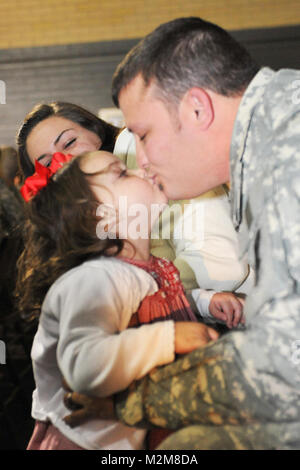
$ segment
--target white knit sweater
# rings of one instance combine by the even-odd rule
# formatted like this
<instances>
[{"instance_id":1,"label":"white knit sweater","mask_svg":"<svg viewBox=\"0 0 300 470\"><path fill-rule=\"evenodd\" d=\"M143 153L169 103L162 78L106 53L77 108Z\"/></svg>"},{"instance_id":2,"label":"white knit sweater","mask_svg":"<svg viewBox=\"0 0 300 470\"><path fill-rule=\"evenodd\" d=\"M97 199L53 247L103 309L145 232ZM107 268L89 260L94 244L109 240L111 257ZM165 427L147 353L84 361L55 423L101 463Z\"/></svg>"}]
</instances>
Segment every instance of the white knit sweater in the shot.
<instances>
[{"instance_id":1,"label":"white knit sweater","mask_svg":"<svg viewBox=\"0 0 300 470\"><path fill-rule=\"evenodd\" d=\"M125 388L132 382L148 373L154 367L174 361L174 321L160 322L136 328L126 329L132 314L136 312L141 301L146 296L152 294L158 289L153 278L146 271L115 258L100 258L87 262L71 270L59 278L50 289L44 301L38 330L33 343L32 356L36 389L33 395L32 415L36 419L44 421L49 420L68 438L85 449L142 449L146 431L127 427L118 422L111 421L91 420L87 424L71 429L61 419L69 413L63 403L62 375L71 388L77 391L98 396L108 396Z\"/></svg>"}]
</instances>

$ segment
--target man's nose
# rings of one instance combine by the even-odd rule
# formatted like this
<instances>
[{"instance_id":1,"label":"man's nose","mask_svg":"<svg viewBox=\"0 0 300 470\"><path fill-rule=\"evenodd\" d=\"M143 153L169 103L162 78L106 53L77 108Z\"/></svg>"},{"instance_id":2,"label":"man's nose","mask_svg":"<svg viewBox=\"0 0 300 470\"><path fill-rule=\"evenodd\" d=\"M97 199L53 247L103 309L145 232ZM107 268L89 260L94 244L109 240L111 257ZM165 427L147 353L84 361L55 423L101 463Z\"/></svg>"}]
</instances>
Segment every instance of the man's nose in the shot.
<instances>
[{"instance_id":1,"label":"man's nose","mask_svg":"<svg viewBox=\"0 0 300 470\"><path fill-rule=\"evenodd\" d=\"M148 160L145 152L139 138L136 136L135 140L136 146L136 157L137 163L140 168L145 169L149 167L149 162Z\"/></svg>"}]
</instances>

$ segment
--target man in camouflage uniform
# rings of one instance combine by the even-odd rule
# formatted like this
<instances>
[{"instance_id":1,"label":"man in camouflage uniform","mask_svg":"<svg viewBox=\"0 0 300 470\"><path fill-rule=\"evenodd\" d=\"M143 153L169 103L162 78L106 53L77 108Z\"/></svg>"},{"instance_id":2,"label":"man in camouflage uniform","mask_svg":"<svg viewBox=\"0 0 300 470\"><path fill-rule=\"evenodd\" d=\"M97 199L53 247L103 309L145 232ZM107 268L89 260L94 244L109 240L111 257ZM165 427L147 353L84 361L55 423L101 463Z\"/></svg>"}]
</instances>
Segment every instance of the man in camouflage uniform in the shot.
<instances>
[{"instance_id":1,"label":"man in camouflage uniform","mask_svg":"<svg viewBox=\"0 0 300 470\"><path fill-rule=\"evenodd\" d=\"M249 260L256 270L256 285L246 301L245 310L248 325L245 331L234 331L223 335L216 341L178 359L174 363L156 369L115 398L115 411L118 419L131 426L148 427L152 425L177 430L161 444L160 449L300 449L300 443L300 171L300 100L295 85L300 84L300 72L291 70L274 71L264 68L255 72L236 101L236 94L226 95L227 100L222 101L225 93L206 90L212 100L221 100L221 107L230 104L232 111L228 118L231 128L225 123L219 134L226 133L230 143L226 157L230 159L231 201L233 222L238 232L243 222L247 224L248 234L242 250L248 252ZM124 112L126 123L137 135L137 153L139 164L144 167L147 157L150 168L155 170L168 195L175 200L173 190L178 189L178 197L188 197L175 178L173 183L163 178L164 174L151 154L150 141L154 134L153 128L140 130L134 118L133 108L137 95L141 100L141 112L146 112L144 105L165 106L166 94L160 94L159 65L147 83L140 59L132 66L135 59L129 56L115 73L114 84L121 78L116 102ZM211 26L200 20L185 18L162 26L160 32L151 33L131 56L145 56L145 48L152 47L153 54L159 54L155 48L157 36L161 36L163 44L170 44L175 36L168 36L168 30L181 30L185 38L189 28L203 28L206 32ZM193 142L179 163L187 179L192 175L186 162L191 156ZM188 95L189 89L178 102L178 120ZM206 105L203 101L194 116L205 115ZM211 156L216 166L223 157L217 152ZM104 408L109 402L104 400L99 417L108 417ZM126 78L127 64L136 72ZM156 87L156 94L149 95L151 88ZM142 80L144 85L143 95L140 88ZM221 109L216 101L216 113ZM206 173L204 179L209 180L210 174ZM161 165L166 155L161 154ZM229 40L228 47L235 47ZM205 158L199 149L199 157ZM148 141L143 144L145 134ZM223 71L224 81L228 78ZM170 167L170 173L176 171Z\"/></svg>"}]
</instances>

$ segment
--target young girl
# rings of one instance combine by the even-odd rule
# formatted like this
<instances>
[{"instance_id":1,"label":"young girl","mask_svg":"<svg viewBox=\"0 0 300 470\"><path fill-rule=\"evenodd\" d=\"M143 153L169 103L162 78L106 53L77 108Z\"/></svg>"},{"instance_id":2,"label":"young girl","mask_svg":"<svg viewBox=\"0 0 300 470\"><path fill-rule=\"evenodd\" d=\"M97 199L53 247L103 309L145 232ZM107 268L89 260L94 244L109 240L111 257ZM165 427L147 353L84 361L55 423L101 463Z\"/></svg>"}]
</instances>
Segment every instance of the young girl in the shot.
<instances>
[{"instance_id":1,"label":"young girl","mask_svg":"<svg viewBox=\"0 0 300 470\"><path fill-rule=\"evenodd\" d=\"M148 235L151 230L151 208L153 204L166 204L166 198L161 188L141 170L128 170L118 158L107 152L94 152L75 157L55 154L48 169L36 163L37 172L26 180L22 193L28 204L29 227L26 248L20 263L19 292L21 308L25 314L38 315L41 309L38 329L32 348L32 355L36 389L33 396L32 414L37 423L28 449L142 449L146 431L127 427L118 422L93 419L77 428L71 428L62 420L68 411L63 404L63 377L71 389L100 397L109 396L129 386L131 382L142 377L154 367L173 361L176 353L186 353L218 337L215 331L197 323L186 299L175 269L172 263L150 257L149 238L135 237L132 232L124 241L119 235L120 223L132 221L131 208L142 203L148 218ZM216 294L210 304L233 305L232 310L241 310L241 304L232 294ZM110 237L111 221L99 211L99 206L116 208L116 238ZM119 204L120 198L126 196L127 212L123 212ZM99 238L99 223L108 236Z\"/></svg>"}]
</instances>

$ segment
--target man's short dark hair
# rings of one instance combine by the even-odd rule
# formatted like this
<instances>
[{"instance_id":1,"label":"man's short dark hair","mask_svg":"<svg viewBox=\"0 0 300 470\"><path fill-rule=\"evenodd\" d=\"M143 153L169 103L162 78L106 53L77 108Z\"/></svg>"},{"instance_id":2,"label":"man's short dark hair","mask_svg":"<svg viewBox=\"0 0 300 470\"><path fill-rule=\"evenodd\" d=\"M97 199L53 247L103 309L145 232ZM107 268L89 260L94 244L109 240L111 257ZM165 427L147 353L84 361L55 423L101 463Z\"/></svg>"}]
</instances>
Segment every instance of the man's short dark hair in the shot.
<instances>
[{"instance_id":1,"label":"man's short dark hair","mask_svg":"<svg viewBox=\"0 0 300 470\"><path fill-rule=\"evenodd\" d=\"M161 25L139 42L125 57L117 68L113 77L112 88L112 95L115 105L119 107L119 97L121 90L129 84L137 75L141 74L146 86L154 79L159 91L167 101L177 103L187 90L193 87L199 87L209 89L219 94L230 97L241 94L258 71L259 68L246 49L240 44L227 32L215 24L203 20L197 17L186 17L177 19Z\"/></svg>"}]
</instances>

